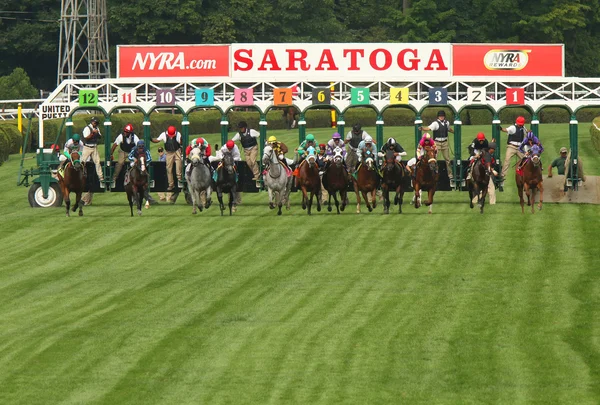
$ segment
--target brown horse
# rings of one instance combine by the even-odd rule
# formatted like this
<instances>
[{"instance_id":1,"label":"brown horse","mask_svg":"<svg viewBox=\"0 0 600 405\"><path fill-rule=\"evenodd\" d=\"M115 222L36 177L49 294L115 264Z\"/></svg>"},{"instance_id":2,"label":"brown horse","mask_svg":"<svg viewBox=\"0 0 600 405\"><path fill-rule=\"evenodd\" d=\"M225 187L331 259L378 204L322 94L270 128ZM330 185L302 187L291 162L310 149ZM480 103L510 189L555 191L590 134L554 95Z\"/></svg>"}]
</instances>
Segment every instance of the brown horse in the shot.
<instances>
[{"instance_id":1,"label":"brown horse","mask_svg":"<svg viewBox=\"0 0 600 405\"><path fill-rule=\"evenodd\" d=\"M337 195L338 191L342 202L341 211L345 210L347 198L348 174L344 164L343 151L341 147L336 147L334 151L334 156L323 176L323 184L329 195L328 212L332 212L331 199L333 195L338 215L340 213L340 208Z\"/></svg>"},{"instance_id":2,"label":"brown horse","mask_svg":"<svg viewBox=\"0 0 600 405\"><path fill-rule=\"evenodd\" d=\"M414 183L414 187L415 195L414 200L415 208L419 208L421 204L421 191L423 190L428 191L428 201L423 204L429 207L428 213L431 214L432 210L433 199L439 177L438 167L437 162L433 148L425 147L425 153L421 158L417 164L416 171L416 177Z\"/></svg>"},{"instance_id":3,"label":"brown horse","mask_svg":"<svg viewBox=\"0 0 600 405\"><path fill-rule=\"evenodd\" d=\"M74 213L79 207L79 216L83 216L81 197L85 187L86 181L85 165L80 162L80 157L79 152L75 151L70 154L70 161L66 163L63 174L58 173L59 185L63 194L66 207L66 216L70 217L70 193L74 192L76 196L76 200L72 210Z\"/></svg>"},{"instance_id":4,"label":"brown horse","mask_svg":"<svg viewBox=\"0 0 600 405\"><path fill-rule=\"evenodd\" d=\"M298 172L297 184L299 188L301 188L303 194L302 201L302 209L304 210L308 208L307 214L311 216L311 208L314 195L317 195L317 211L321 212L320 196L321 186L321 182L319 174L319 169L317 164L315 155L311 154L303 161L300 164ZM308 192L310 192L310 199L308 196Z\"/></svg>"},{"instance_id":5,"label":"brown horse","mask_svg":"<svg viewBox=\"0 0 600 405\"><path fill-rule=\"evenodd\" d=\"M488 191L488 187L491 175L491 169L492 157L489 152L483 151L480 157L473 165L471 173L471 179L469 179L467 186L468 187L469 195L470 208L474 208L473 200L475 196L477 196L481 214L483 214L485 201Z\"/></svg>"},{"instance_id":6,"label":"brown horse","mask_svg":"<svg viewBox=\"0 0 600 405\"><path fill-rule=\"evenodd\" d=\"M142 205L148 188L149 176L147 169L146 160L145 156L140 156L136 161L133 167L128 171L129 183L125 185L125 189L131 212L131 216L133 216L133 204L136 203L137 207L137 212L140 217L142 214Z\"/></svg>"},{"instance_id":7,"label":"brown horse","mask_svg":"<svg viewBox=\"0 0 600 405\"><path fill-rule=\"evenodd\" d=\"M296 117L298 113L295 107L291 106L287 107L283 107L282 110L282 116L286 124L286 128L289 130L294 128L297 122Z\"/></svg>"},{"instance_id":8,"label":"brown horse","mask_svg":"<svg viewBox=\"0 0 600 405\"><path fill-rule=\"evenodd\" d=\"M382 172L383 172L381 189L382 188L384 203L383 201L384 209L384 214L389 214L389 209L391 204L389 195L391 190L395 190L396 194L395 195L394 204L399 206L399 213L402 213L402 206L404 190L403 185L404 170L396 160L396 157L393 151L388 150L385 156L385 160Z\"/></svg>"},{"instance_id":9,"label":"brown horse","mask_svg":"<svg viewBox=\"0 0 600 405\"><path fill-rule=\"evenodd\" d=\"M360 213L360 196L359 192L361 193L370 213L376 206L377 202L376 197L376 193L379 182L379 177L375 165L375 157L364 155L361 162L355 177L353 177L354 188L357 200L357 213ZM370 194L372 205L369 203L368 194Z\"/></svg>"},{"instance_id":10,"label":"brown horse","mask_svg":"<svg viewBox=\"0 0 600 405\"><path fill-rule=\"evenodd\" d=\"M543 201L543 184L542 169L540 157L540 148L535 144L531 149L529 157L524 165L516 174L516 180L522 213L524 213L524 204L523 191L525 190L527 197L527 205L531 205L531 213L535 214L535 193L537 189L540 194L538 208L540 210L542 209Z\"/></svg>"}]
</instances>

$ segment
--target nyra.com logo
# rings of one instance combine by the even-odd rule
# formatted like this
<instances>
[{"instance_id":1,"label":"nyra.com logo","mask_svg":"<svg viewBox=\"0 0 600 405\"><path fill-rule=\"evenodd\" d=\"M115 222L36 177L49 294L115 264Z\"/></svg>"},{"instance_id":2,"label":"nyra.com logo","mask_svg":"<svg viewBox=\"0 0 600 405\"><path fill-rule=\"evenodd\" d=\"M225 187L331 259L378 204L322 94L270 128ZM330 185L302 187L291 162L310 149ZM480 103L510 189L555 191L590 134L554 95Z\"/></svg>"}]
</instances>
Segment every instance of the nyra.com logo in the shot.
<instances>
[{"instance_id":1,"label":"nyra.com logo","mask_svg":"<svg viewBox=\"0 0 600 405\"><path fill-rule=\"evenodd\" d=\"M529 59L528 54L531 50L489 50L484 57L484 61L485 67L489 70L522 70L527 64Z\"/></svg>"}]
</instances>

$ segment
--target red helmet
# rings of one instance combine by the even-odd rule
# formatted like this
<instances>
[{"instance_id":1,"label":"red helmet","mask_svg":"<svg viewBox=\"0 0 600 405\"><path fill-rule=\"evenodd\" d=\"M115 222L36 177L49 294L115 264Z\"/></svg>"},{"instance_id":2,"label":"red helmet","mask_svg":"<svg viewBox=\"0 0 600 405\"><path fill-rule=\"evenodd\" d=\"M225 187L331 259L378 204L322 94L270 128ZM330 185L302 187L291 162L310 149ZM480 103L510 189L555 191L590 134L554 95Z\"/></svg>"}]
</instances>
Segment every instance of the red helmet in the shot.
<instances>
[{"instance_id":1,"label":"red helmet","mask_svg":"<svg viewBox=\"0 0 600 405\"><path fill-rule=\"evenodd\" d=\"M230 150L233 149L235 145L233 141L232 140L228 140L226 143L227 150L228 149Z\"/></svg>"},{"instance_id":2,"label":"red helmet","mask_svg":"<svg viewBox=\"0 0 600 405\"><path fill-rule=\"evenodd\" d=\"M479 132L477 135L477 139L480 140L484 140L485 138L485 134L483 132Z\"/></svg>"},{"instance_id":3,"label":"red helmet","mask_svg":"<svg viewBox=\"0 0 600 405\"><path fill-rule=\"evenodd\" d=\"M125 125L124 130L124 132L128 132L129 133L133 132L134 128L133 128L132 124L128 123L130 124Z\"/></svg>"},{"instance_id":4,"label":"red helmet","mask_svg":"<svg viewBox=\"0 0 600 405\"><path fill-rule=\"evenodd\" d=\"M518 118L517 116L516 123L518 125L524 125L525 123L525 118L521 116L519 116Z\"/></svg>"},{"instance_id":5,"label":"red helmet","mask_svg":"<svg viewBox=\"0 0 600 405\"><path fill-rule=\"evenodd\" d=\"M169 126L167 130L167 134L172 137L174 136L176 132L176 128L173 126Z\"/></svg>"}]
</instances>

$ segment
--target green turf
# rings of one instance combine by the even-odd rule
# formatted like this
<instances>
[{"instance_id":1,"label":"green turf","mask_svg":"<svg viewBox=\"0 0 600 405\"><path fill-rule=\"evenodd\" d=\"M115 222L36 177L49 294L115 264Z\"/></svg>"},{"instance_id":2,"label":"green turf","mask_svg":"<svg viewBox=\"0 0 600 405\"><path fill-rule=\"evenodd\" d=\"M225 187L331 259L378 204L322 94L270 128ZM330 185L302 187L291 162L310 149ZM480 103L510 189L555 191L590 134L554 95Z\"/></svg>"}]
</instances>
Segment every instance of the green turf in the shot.
<instances>
[{"instance_id":1,"label":"green turf","mask_svg":"<svg viewBox=\"0 0 600 405\"><path fill-rule=\"evenodd\" d=\"M599 206L546 204L540 213L521 215L512 182L483 216L468 207L464 192L437 193L433 216L404 204L404 214L383 216L381 209L356 216L353 205L340 216L325 211L309 217L300 209L298 195L292 195L292 210L278 217L266 207L266 193L247 195L234 217L220 217L216 206L194 217L183 202L144 209L143 216L131 218L124 194L97 195L83 217L65 218L63 209L31 209L27 203L27 189L15 187L18 163L16 156L0 168L0 247L0 404L144 404L255 403L259 404L404 403L560 403L597 404L600 400L600 269L597 244L600 213ZM598 174L598 153L586 149L590 137L582 130L581 153L591 174ZM550 155L566 142L559 140L564 126L543 138ZM477 133L478 127L465 127L464 134Z\"/></svg>"}]
</instances>

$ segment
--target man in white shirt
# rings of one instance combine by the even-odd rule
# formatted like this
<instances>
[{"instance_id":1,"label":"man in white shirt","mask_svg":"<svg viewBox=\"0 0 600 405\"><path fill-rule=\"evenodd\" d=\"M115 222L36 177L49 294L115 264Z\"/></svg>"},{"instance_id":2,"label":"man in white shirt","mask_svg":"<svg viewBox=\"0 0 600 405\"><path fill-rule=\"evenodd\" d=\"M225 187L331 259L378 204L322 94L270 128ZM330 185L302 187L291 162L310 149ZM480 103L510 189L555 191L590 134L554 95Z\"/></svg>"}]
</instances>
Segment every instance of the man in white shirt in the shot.
<instances>
[{"instance_id":1,"label":"man in white shirt","mask_svg":"<svg viewBox=\"0 0 600 405\"><path fill-rule=\"evenodd\" d=\"M124 164L128 159L128 155L135 146L139 140L139 137L134 132L133 124L128 123L124 128L122 133L118 135L113 144L111 150L110 160L113 161L114 157L113 155L116 148L119 147L118 155L118 159L112 179L112 187L115 188L115 183L121 171Z\"/></svg>"},{"instance_id":2,"label":"man in white shirt","mask_svg":"<svg viewBox=\"0 0 600 405\"><path fill-rule=\"evenodd\" d=\"M514 125L512 125L507 128L500 128L501 131L508 134L506 152L502 167L501 177L504 179L508 170L512 157L516 155L518 156L519 162L524 157L523 153L519 151L519 147L521 144L527 133L527 129L524 127L525 123L525 117L519 116L516 120Z\"/></svg>"},{"instance_id":3,"label":"man in white shirt","mask_svg":"<svg viewBox=\"0 0 600 405\"><path fill-rule=\"evenodd\" d=\"M451 180L453 177L449 149L449 133L454 133L453 129L450 127L450 123L445 119L445 111L439 110L437 115L437 119L428 126L426 127L418 127L422 131L432 131L436 147L440 151L441 151L446 162L448 176Z\"/></svg>"},{"instance_id":4,"label":"man in white shirt","mask_svg":"<svg viewBox=\"0 0 600 405\"><path fill-rule=\"evenodd\" d=\"M257 188L260 188L259 175L259 167L257 162L258 150L258 138L260 137L260 133L253 129L249 129L247 123L241 120L238 124L239 131L232 139L233 142L240 141L245 153L245 160L249 168L253 173Z\"/></svg>"},{"instance_id":5,"label":"man in white shirt","mask_svg":"<svg viewBox=\"0 0 600 405\"><path fill-rule=\"evenodd\" d=\"M97 148L98 143L101 137L102 136L98 127L99 123L97 118L93 117L88 125L84 129L82 133L84 146L81 158L81 161L86 162L90 156L95 165L96 170L100 183L100 188L105 188L103 172L100 163L100 157Z\"/></svg>"},{"instance_id":6,"label":"man in white shirt","mask_svg":"<svg viewBox=\"0 0 600 405\"><path fill-rule=\"evenodd\" d=\"M175 187L173 175L173 165L175 165L177 178L180 183L182 180L182 152L181 147L182 137L180 132L173 126L169 126L167 131L161 133L157 139L151 139L152 143L164 142L164 147L166 151L166 166L168 181L168 186L167 191L173 191Z\"/></svg>"}]
</instances>

